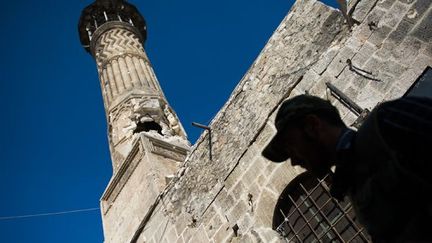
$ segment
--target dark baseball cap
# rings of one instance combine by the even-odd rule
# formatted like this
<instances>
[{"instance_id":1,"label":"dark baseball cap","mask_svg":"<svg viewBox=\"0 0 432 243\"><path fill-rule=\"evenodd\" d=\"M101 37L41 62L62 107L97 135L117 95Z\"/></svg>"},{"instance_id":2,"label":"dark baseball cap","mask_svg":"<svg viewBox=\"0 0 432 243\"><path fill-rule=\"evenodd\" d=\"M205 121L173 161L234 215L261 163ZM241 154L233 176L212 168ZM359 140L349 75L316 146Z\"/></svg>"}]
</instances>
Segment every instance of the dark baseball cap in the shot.
<instances>
[{"instance_id":1,"label":"dark baseball cap","mask_svg":"<svg viewBox=\"0 0 432 243\"><path fill-rule=\"evenodd\" d=\"M283 148L284 144L283 137L283 131L285 127L289 124L299 120L307 115L320 111L334 111L335 107L328 101L311 95L301 95L285 100L280 107L276 116L275 121L275 125L277 132L273 138L265 148L262 153L264 157L274 162L282 162L286 160L291 157Z\"/></svg>"}]
</instances>

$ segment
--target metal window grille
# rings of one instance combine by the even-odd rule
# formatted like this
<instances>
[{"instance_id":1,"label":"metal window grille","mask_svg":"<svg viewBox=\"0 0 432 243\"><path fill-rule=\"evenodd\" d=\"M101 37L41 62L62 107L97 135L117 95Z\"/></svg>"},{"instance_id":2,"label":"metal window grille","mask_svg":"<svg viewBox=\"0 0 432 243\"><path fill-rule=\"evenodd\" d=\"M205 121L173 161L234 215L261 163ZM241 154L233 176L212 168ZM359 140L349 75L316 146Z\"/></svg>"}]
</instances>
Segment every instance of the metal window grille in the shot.
<instances>
[{"instance_id":1,"label":"metal window grille","mask_svg":"<svg viewBox=\"0 0 432 243\"><path fill-rule=\"evenodd\" d=\"M276 210L280 213L279 217L280 223L275 229L290 243L295 242L301 243L330 242L351 242L356 243L371 242L370 237L357 222L351 203L346 199L342 202L338 202L336 199L332 198L329 192L329 187L327 183L327 176L320 180L309 176L303 177L303 180L296 181L294 185L290 185L288 192L283 194L279 200Z\"/></svg>"}]
</instances>

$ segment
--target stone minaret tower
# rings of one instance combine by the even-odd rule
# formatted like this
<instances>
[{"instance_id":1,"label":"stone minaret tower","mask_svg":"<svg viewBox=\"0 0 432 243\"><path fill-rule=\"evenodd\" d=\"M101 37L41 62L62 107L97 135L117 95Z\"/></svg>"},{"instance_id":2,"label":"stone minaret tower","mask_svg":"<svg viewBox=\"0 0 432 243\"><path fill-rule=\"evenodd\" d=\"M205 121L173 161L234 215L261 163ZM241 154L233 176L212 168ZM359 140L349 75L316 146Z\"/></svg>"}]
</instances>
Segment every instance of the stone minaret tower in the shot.
<instances>
[{"instance_id":1,"label":"stone minaret tower","mask_svg":"<svg viewBox=\"0 0 432 243\"><path fill-rule=\"evenodd\" d=\"M184 130L177 116L169 105L164 95L143 47L146 37L146 25L143 18L135 7L123 0L97 0L83 10L78 26L81 42L84 47L95 59L97 65L108 125L108 136L113 168L113 176L101 200L101 204L106 242L128 242L132 236L154 200L164 187L185 157L189 147Z\"/></svg>"}]
</instances>

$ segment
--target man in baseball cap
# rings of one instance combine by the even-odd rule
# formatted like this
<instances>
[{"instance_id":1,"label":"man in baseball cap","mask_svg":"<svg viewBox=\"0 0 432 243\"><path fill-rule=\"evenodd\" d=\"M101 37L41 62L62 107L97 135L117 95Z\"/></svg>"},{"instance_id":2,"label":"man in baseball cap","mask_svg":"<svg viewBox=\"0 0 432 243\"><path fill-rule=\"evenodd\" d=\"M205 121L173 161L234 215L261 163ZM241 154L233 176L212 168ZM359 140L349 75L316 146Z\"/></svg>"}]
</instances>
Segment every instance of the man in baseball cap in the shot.
<instances>
[{"instance_id":1,"label":"man in baseball cap","mask_svg":"<svg viewBox=\"0 0 432 243\"><path fill-rule=\"evenodd\" d=\"M317 97L309 95L300 95L293 98L286 100L280 107L276 116L275 123L277 133L263 151L262 153L264 157L274 162L282 162L290 158L293 165L299 165L308 170L320 176L328 172L336 155L335 148L342 133L350 131L342 121L336 108L327 101Z\"/></svg>"},{"instance_id":2,"label":"man in baseball cap","mask_svg":"<svg viewBox=\"0 0 432 243\"><path fill-rule=\"evenodd\" d=\"M432 170L432 160L430 154L430 144L432 144L432 99L424 97L405 97L380 104L369 114L357 132L350 129L343 123L335 107L325 100L307 95L301 95L284 101L279 109L275 120L276 134L261 154L266 158L275 162L281 162L290 159L292 165L299 165L319 177L330 172L330 168L334 165L336 170L331 175L331 195L339 200L344 200L345 196L349 197L355 210L356 216L375 242L432 242L429 225L432 220L432 204L428 196L432 195L432 180L430 174Z\"/></svg>"}]
</instances>

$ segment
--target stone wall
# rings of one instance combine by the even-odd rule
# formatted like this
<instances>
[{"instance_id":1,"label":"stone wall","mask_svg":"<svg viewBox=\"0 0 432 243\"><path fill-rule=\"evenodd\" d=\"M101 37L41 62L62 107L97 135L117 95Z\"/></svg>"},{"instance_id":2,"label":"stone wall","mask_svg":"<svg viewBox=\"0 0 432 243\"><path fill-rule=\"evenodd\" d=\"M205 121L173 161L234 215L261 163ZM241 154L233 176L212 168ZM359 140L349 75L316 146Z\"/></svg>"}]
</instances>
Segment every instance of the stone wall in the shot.
<instances>
[{"instance_id":1,"label":"stone wall","mask_svg":"<svg viewBox=\"0 0 432 243\"><path fill-rule=\"evenodd\" d=\"M153 206L145 214L139 216L142 220L134 235L128 235L123 238L133 242L277 242L282 241L276 232L271 229L274 210L278 197L290 181L303 171L287 163L277 164L265 160L260 152L275 132L273 121L276 109L285 98L306 92L330 99L339 109L346 123L351 125L357 117L337 100L333 99L326 88L325 82L331 83L341 90L362 108L372 109L377 103L402 96L428 65L432 66L432 32L431 28L432 8L431 0L371 0L351 1L350 5L354 19L360 23L349 31L340 12L314 0L298 0L266 45L257 59L238 85L225 105L211 123L211 161L209 147L209 132L203 133L179 171L166 188L155 200Z\"/></svg>"}]
</instances>

